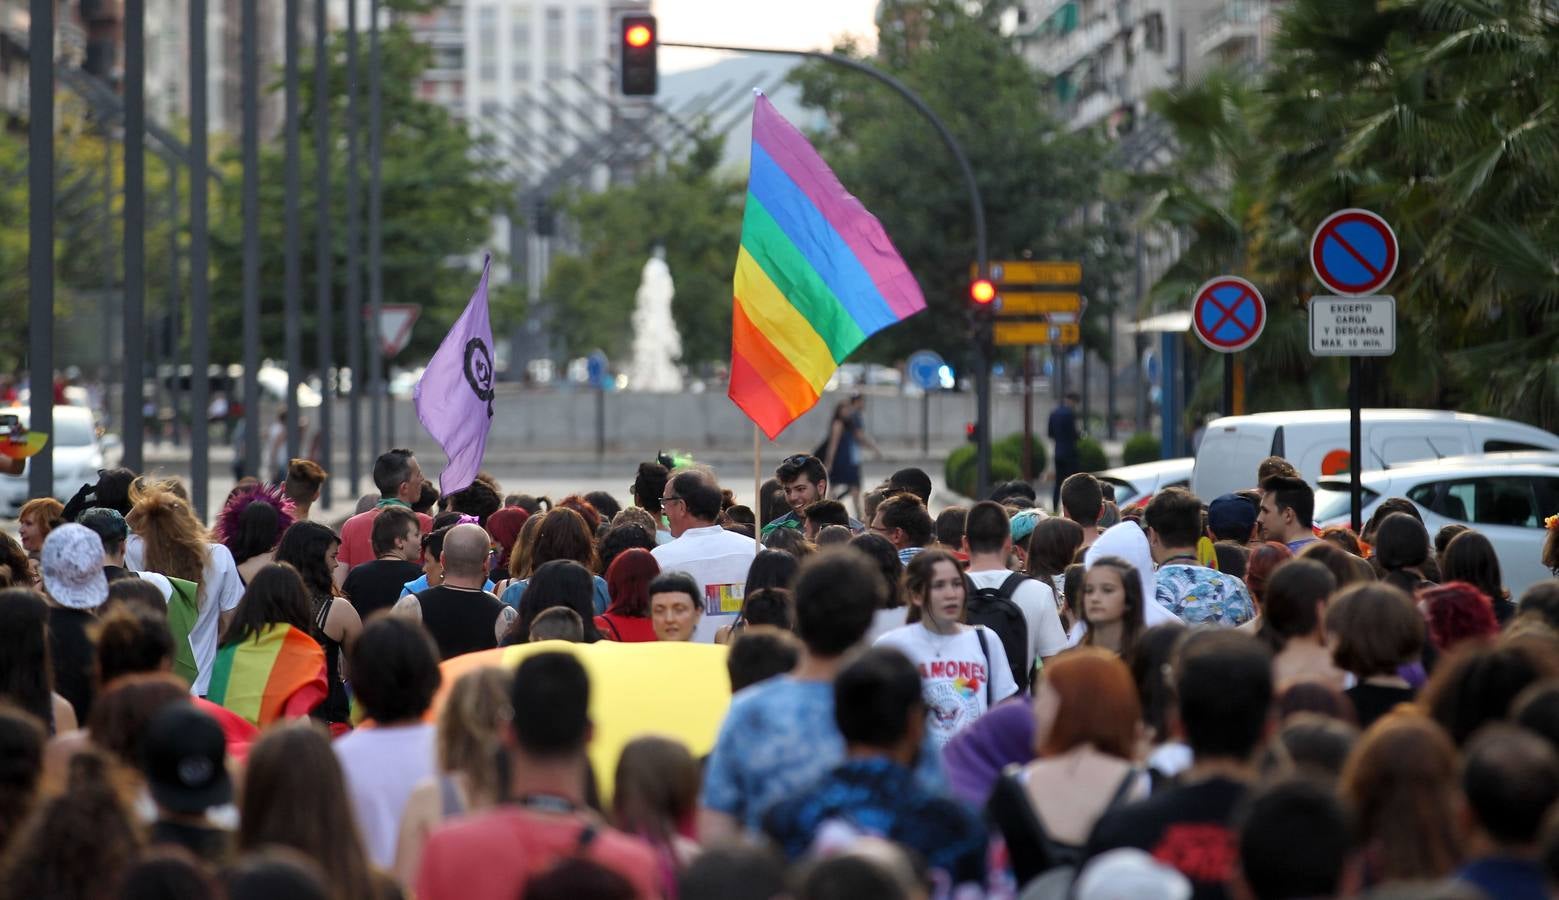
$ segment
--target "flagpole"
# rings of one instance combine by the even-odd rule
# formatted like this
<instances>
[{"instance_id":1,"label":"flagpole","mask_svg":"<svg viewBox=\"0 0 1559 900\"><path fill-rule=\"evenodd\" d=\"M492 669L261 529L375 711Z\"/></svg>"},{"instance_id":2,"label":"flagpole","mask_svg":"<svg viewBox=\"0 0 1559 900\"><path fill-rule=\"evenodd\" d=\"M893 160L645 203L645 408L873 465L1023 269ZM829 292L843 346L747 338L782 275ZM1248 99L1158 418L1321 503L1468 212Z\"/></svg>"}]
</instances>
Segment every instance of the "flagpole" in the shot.
<instances>
[{"instance_id":1,"label":"flagpole","mask_svg":"<svg viewBox=\"0 0 1559 900\"><path fill-rule=\"evenodd\" d=\"M753 426L753 467L755 491L754 498L754 538L757 551L762 552L761 534L764 523L762 519L762 511L760 435L758 425L754 421Z\"/></svg>"}]
</instances>

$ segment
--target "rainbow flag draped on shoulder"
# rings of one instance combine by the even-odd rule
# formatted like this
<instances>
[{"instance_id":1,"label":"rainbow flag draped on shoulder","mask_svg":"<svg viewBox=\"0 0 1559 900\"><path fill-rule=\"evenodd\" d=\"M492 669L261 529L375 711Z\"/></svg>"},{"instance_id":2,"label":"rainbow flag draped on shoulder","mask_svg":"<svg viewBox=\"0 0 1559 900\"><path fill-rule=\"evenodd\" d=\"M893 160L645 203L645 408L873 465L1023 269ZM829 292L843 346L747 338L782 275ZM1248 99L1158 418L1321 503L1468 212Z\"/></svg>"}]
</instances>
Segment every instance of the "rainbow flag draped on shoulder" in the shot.
<instances>
[{"instance_id":1,"label":"rainbow flag draped on shoulder","mask_svg":"<svg viewBox=\"0 0 1559 900\"><path fill-rule=\"evenodd\" d=\"M887 236L878 220L847 192L802 134L779 114L761 92L756 96L753 120L751 168L735 275L730 398L772 439L815 404L838 365L869 336L926 308L917 282Z\"/></svg>"},{"instance_id":2,"label":"rainbow flag draped on shoulder","mask_svg":"<svg viewBox=\"0 0 1559 900\"><path fill-rule=\"evenodd\" d=\"M305 632L286 624L273 624L257 635L220 648L214 661L207 699L237 714L262 729L277 719L304 716L327 697L328 689L325 655L319 644Z\"/></svg>"}]
</instances>

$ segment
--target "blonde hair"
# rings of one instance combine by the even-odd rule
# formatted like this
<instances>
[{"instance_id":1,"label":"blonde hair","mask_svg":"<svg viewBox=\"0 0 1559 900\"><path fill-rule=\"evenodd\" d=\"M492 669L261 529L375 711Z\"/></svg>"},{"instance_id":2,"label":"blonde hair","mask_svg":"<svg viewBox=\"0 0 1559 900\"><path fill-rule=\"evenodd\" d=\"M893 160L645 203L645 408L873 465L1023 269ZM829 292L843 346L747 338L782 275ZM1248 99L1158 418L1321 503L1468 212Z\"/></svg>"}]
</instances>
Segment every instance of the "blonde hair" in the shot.
<instances>
[{"instance_id":1,"label":"blonde hair","mask_svg":"<svg viewBox=\"0 0 1559 900\"><path fill-rule=\"evenodd\" d=\"M548 515L548 511L539 511L530 516L522 525L511 550L509 572L513 579L529 579L534 571L534 553L542 521Z\"/></svg>"},{"instance_id":2,"label":"blonde hair","mask_svg":"<svg viewBox=\"0 0 1559 900\"><path fill-rule=\"evenodd\" d=\"M208 552L209 533L171 482L163 481L147 483L139 480L132 484L129 492L132 508L126 519L127 525L143 539L142 565L145 570L194 582L200 585L197 597L197 607L204 597L204 570Z\"/></svg>"},{"instance_id":3,"label":"blonde hair","mask_svg":"<svg viewBox=\"0 0 1559 900\"><path fill-rule=\"evenodd\" d=\"M512 677L508 671L496 666L486 666L467 673L458 679L450 690L438 718L436 743L439 768L446 773L460 773L465 777L468 799L472 807L489 805L497 801L501 776L496 757L500 724L507 719L508 693Z\"/></svg>"}]
</instances>

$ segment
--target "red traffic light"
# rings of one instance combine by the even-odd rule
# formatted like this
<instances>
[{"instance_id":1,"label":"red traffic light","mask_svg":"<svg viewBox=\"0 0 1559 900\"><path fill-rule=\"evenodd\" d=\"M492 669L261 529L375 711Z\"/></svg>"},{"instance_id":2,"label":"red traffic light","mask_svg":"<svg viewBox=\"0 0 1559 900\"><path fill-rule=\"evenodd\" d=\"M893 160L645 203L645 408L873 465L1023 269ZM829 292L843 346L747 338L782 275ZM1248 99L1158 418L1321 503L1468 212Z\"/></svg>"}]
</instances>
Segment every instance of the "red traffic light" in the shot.
<instances>
[{"instance_id":1,"label":"red traffic light","mask_svg":"<svg viewBox=\"0 0 1559 900\"><path fill-rule=\"evenodd\" d=\"M624 39L628 46L636 48L646 47L653 41L654 35L652 29L644 24L632 24L625 30Z\"/></svg>"},{"instance_id":2,"label":"red traffic light","mask_svg":"<svg viewBox=\"0 0 1559 900\"><path fill-rule=\"evenodd\" d=\"M995 286L989 279L975 279L970 286L970 297L975 303L983 306L993 302L997 292Z\"/></svg>"}]
</instances>

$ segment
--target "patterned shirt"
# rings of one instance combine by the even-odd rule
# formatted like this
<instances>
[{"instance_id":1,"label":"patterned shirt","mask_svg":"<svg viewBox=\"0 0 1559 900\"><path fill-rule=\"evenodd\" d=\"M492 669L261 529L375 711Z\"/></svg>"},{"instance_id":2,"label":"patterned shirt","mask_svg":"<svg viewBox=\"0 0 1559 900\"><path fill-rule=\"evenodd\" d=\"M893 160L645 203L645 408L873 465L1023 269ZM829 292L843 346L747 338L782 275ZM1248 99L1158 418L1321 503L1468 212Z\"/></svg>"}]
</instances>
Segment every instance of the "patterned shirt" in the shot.
<instances>
[{"instance_id":1,"label":"patterned shirt","mask_svg":"<svg viewBox=\"0 0 1559 900\"><path fill-rule=\"evenodd\" d=\"M956 885L982 885L986 875L987 831L980 819L953 800L929 793L916 784L913 772L881 756L847 760L808 789L776 804L763 816L763 829L793 862L817 846L847 844L855 838L868 835L884 838L913 850L925 860L937 885L936 896L947 896Z\"/></svg>"},{"instance_id":2,"label":"patterned shirt","mask_svg":"<svg viewBox=\"0 0 1559 900\"><path fill-rule=\"evenodd\" d=\"M1254 617L1254 606L1244 582L1209 567L1197 565L1169 564L1158 568L1156 598L1158 603L1190 625L1209 624L1230 627L1243 624Z\"/></svg>"},{"instance_id":3,"label":"patterned shirt","mask_svg":"<svg viewBox=\"0 0 1559 900\"><path fill-rule=\"evenodd\" d=\"M734 696L705 769L701 802L704 807L733 816L749 829L758 829L763 814L772 804L805 790L845 760L845 745L835 723L833 685L828 682L799 680L782 675L747 688ZM927 741L916 774L923 787L939 791L945 789L937 751Z\"/></svg>"}]
</instances>

